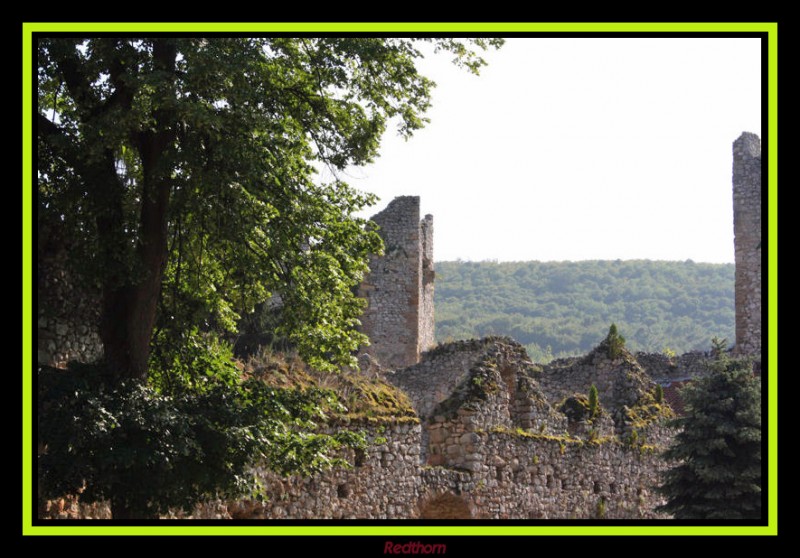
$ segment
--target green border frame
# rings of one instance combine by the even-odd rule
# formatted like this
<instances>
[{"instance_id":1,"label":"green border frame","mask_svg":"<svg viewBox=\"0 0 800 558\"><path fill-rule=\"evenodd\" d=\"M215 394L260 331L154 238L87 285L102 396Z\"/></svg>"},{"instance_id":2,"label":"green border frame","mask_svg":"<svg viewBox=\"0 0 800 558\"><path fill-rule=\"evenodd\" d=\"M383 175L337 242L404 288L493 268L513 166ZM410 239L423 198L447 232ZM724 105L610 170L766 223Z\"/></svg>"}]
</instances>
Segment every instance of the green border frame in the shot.
<instances>
[{"instance_id":1,"label":"green border frame","mask_svg":"<svg viewBox=\"0 0 800 558\"><path fill-rule=\"evenodd\" d=\"M318 23L192 23L39 22L22 24L22 175L23 179L22 286L23 367L22 374L22 535L295 535L340 536L367 535L393 537L412 536L563 535L777 535L777 501L778 497L777 434L777 184L777 23L648 23L434 23L430 22L402 23L358 22ZM319 526L265 525L243 526L176 525L168 522L154 526L102 526L95 522L83 524L53 522L45 526L32 525L33 498L32 459L32 301L33 241L32 218L32 96L33 32L100 32L259 32L263 33L338 32L471 34L488 34L552 32L621 33L766 33L768 53L767 85L768 127L767 134L768 150L768 333L767 350L769 371L768 402L768 524L764 526L676 526L657 524L614 526L517 526L500 523L496 526L402 526L383 524L372 526Z\"/></svg>"}]
</instances>

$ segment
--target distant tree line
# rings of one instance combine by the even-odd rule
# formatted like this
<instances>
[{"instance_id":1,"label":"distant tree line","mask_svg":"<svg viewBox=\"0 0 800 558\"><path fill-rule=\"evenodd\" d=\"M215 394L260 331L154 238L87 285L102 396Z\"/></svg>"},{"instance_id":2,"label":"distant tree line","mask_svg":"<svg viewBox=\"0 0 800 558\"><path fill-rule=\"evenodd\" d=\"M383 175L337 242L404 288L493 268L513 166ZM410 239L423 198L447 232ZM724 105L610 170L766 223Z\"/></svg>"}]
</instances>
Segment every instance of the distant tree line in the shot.
<instances>
[{"instance_id":1,"label":"distant tree line","mask_svg":"<svg viewBox=\"0 0 800 558\"><path fill-rule=\"evenodd\" d=\"M692 350L707 350L712 336L734 338L735 318L734 293L734 265L643 260L613 261L546 262L436 262L436 341L478 337L494 334L511 336L527 347L533 359L542 362L558 357L585 353L600 342L610 323L615 323L626 336L628 348L632 350L686 352Z\"/></svg>"}]
</instances>

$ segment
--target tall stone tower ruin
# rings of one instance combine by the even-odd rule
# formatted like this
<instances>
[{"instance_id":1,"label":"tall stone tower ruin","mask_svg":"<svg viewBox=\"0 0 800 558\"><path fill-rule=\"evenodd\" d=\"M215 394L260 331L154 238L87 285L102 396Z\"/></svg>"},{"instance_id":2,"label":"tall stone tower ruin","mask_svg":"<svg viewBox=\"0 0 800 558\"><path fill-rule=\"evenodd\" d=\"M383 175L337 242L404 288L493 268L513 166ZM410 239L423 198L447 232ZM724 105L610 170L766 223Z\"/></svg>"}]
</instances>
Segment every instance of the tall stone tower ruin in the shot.
<instances>
[{"instance_id":1,"label":"tall stone tower ruin","mask_svg":"<svg viewBox=\"0 0 800 558\"><path fill-rule=\"evenodd\" d=\"M736 316L736 352L740 354L761 354L761 263L762 257L761 234L761 140L756 134L744 132L733 144L733 194L735 249L735 294Z\"/></svg>"},{"instance_id":2,"label":"tall stone tower ruin","mask_svg":"<svg viewBox=\"0 0 800 558\"><path fill-rule=\"evenodd\" d=\"M365 351L376 359L382 366L392 369L403 368L419 362L421 353L434 345L434 321L433 298L434 291L433 238L433 216L427 215L420 221L420 198L416 196L402 196L396 198L382 211L371 218L380 228L379 233L384 241L385 255L381 257L373 256L370 260L370 272L359 288L359 296L368 300L368 306L362 317L362 331L370 338L371 344Z\"/></svg>"}]
</instances>

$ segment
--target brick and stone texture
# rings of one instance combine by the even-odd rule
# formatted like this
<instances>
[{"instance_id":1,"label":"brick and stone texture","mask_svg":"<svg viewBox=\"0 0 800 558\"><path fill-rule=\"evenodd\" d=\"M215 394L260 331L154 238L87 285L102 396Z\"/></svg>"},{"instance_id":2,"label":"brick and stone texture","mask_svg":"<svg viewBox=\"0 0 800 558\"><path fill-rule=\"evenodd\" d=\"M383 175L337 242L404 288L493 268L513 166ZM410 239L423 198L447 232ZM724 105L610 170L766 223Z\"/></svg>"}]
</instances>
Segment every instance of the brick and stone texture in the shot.
<instances>
[{"instance_id":1,"label":"brick and stone texture","mask_svg":"<svg viewBox=\"0 0 800 558\"><path fill-rule=\"evenodd\" d=\"M635 352L635 358L651 379L661 384L708 376L711 372L710 364L714 361L715 357L711 352L692 351L681 355L670 356L660 353Z\"/></svg>"},{"instance_id":2,"label":"brick and stone texture","mask_svg":"<svg viewBox=\"0 0 800 558\"><path fill-rule=\"evenodd\" d=\"M103 350L97 327L99 316L99 290L89 288L82 284L74 270L67 265L65 250L59 250L38 255L37 265L37 363L64 369L69 361L93 362L102 356Z\"/></svg>"},{"instance_id":3,"label":"brick and stone texture","mask_svg":"<svg viewBox=\"0 0 800 558\"><path fill-rule=\"evenodd\" d=\"M387 376L407 391L420 415L421 424L358 425L374 443L353 464L353 469L338 469L306 478L280 478L265 470L259 472L273 497L262 503L243 502L215 503L197 510L195 517L230 517L238 518L509 519L661 518L654 508L664 501L656 490L667 463L660 456L672 434L659 419L641 428L638 444L614 434L613 408L591 428L568 431L568 418L556 410L536 378L540 373L521 345L508 338L494 337L443 345L426 354L420 365ZM603 362L590 381L608 374ZM428 395L433 391L450 394L444 400ZM612 381L626 383L623 376Z\"/></svg>"},{"instance_id":4,"label":"brick and stone texture","mask_svg":"<svg viewBox=\"0 0 800 558\"><path fill-rule=\"evenodd\" d=\"M365 351L378 360L383 367L389 369L399 369L419 362L420 354L434 344L433 282L434 278L433 249L433 218L429 215L420 221L420 200L418 196L401 196L393 200L383 211L372 217L384 242L384 256L373 256L370 260L370 272L359 288L359 295L367 300L368 306L362 317L362 331L369 336L371 344Z\"/></svg>"},{"instance_id":5,"label":"brick and stone texture","mask_svg":"<svg viewBox=\"0 0 800 558\"><path fill-rule=\"evenodd\" d=\"M435 345L434 300L434 281L435 275L433 253L433 215L426 215L420 224L421 254L420 263L421 269L420 294L418 348L420 354Z\"/></svg>"},{"instance_id":6,"label":"brick and stone texture","mask_svg":"<svg viewBox=\"0 0 800 558\"><path fill-rule=\"evenodd\" d=\"M761 267L762 257L761 198L761 140L756 134L745 132L733 144L733 194L736 274L735 281L736 325L736 352L740 354L748 354L761 355Z\"/></svg>"},{"instance_id":7,"label":"brick and stone texture","mask_svg":"<svg viewBox=\"0 0 800 558\"><path fill-rule=\"evenodd\" d=\"M447 344L429 352L423 362L407 374L388 375L389 380L404 378L403 384L419 413L421 421L412 417L378 422L368 419L320 427L325 431L349 428L364 433L370 444L364 451L347 450L342 456L352 465L348 468L339 467L306 477L282 477L259 465L255 470L268 497L264 500L211 501L196 507L190 517L206 519L636 519L664 518L655 508L664 501L656 489L668 464L660 456L673 434L665 427L663 417L638 426L638 441L616 433L612 419L619 409L607 406L606 414L578 429L545 393L539 369L531 363L524 347L510 339L497 337ZM45 505L44 518L109 518L107 505L85 506L74 500L58 500ZM612 373L608 363L598 356L594 373L586 366L580 370L589 382L598 383L602 377L614 376L610 381L624 384L623 393L630 390L626 376ZM438 401L425 393L425 372L440 372L431 382L430 390L450 391L445 399ZM189 517L177 509L164 517ZM574 373L560 380L570 383ZM558 379L550 377L551 391Z\"/></svg>"}]
</instances>

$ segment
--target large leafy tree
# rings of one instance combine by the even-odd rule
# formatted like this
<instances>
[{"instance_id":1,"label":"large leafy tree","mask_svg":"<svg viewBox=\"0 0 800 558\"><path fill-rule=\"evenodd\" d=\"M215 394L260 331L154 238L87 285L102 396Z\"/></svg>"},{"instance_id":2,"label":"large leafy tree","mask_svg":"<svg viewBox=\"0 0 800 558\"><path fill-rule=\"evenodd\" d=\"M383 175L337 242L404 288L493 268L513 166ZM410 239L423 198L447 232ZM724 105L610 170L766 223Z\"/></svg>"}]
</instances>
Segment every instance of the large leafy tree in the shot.
<instances>
[{"instance_id":1,"label":"large leafy tree","mask_svg":"<svg viewBox=\"0 0 800 558\"><path fill-rule=\"evenodd\" d=\"M406 136L422 126L433 83L418 72L414 62L421 56L415 40L396 38L58 38L38 40L38 192L40 233L56 225L57 235L73 239L70 252L87 278L102 288L100 333L109 370L118 378L146 379L154 329L183 332L200 329L233 329L238 317L271 297L281 301L283 334L289 336L312 364L322 367L352 362L351 351L366 340L354 330L363 304L351 291L366 271L366 254L380 250L379 237L354 213L374 200L337 180L327 184L314 183L315 166L324 165L336 173L351 165L365 164L377 156L380 136L393 118ZM453 52L458 63L476 72L483 62L469 46L499 44L498 40L430 40L436 49Z\"/></svg>"},{"instance_id":2,"label":"large leafy tree","mask_svg":"<svg viewBox=\"0 0 800 558\"><path fill-rule=\"evenodd\" d=\"M76 491L85 500L110 499L114 518L154 516L172 505L187 508L207 494L239 494L251 486L244 478L253 459L263 458L280 473L315 471L337 462L333 453L344 444L355 448L364 441L344 432L331 436L309 432L335 403L327 393L272 390L255 380L241 381L219 336L234 330L240 317L260 304L281 308L278 334L288 337L313 366L330 369L353 362L352 351L367 339L355 330L364 303L352 291L367 269L367 254L381 250L379 236L355 213L374 200L336 179L326 185L315 182L315 169L326 165L334 176L349 165L365 164L377 156L380 136L393 119L406 136L423 125L433 83L418 73L416 40L394 38L54 38L38 40L38 210L40 250L53 238L67 243L73 269L102 292L99 329L105 360L95 367L74 366L67 374L40 367L38 435L48 449L39 459L39 483L45 497ZM454 52L457 62L476 72L483 62L467 45L489 46L500 42L444 40L433 40L433 49Z\"/></svg>"},{"instance_id":3,"label":"large leafy tree","mask_svg":"<svg viewBox=\"0 0 800 558\"><path fill-rule=\"evenodd\" d=\"M677 519L757 519L761 517L761 388L759 379L753 376L749 362L733 360L723 355L714 364L715 374L691 383L682 391L687 413L673 422L680 430L671 446L664 456L677 464L667 472L661 490L668 502L660 509L672 514Z\"/></svg>"}]
</instances>

